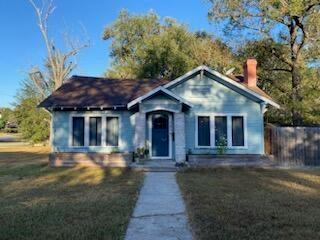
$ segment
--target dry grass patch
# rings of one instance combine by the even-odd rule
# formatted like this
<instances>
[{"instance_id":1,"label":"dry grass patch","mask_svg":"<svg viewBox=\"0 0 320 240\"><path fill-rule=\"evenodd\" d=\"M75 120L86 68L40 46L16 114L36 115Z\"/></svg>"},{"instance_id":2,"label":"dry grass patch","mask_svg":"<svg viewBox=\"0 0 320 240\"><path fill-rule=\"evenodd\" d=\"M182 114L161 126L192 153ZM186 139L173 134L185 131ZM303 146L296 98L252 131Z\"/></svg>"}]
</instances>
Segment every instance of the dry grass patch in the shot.
<instances>
[{"instance_id":1,"label":"dry grass patch","mask_svg":"<svg viewBox=\"0 0 320 240\"><path fill-rule=\"evenodd\" d=\"M0 137L11 137L15 139L21 139L21 134L19 133L11 133L1 132L0 130Z\"/></svg>"},{"instance_id":2,"label":"dry grass patch","mask_svg":"<svg viewBox=\"0 0 320 240\"><path fill-rule=\"evenodd\" d=\"M48 147L23 147L0 149L0 227L1 239L122 239L138 195L138 191L142 183L143 177L142 173L131 171L127 169L107 169L96 167L50 168L47 161Z\"/></svg>"},{"instance_id":3,"label":"dry grass patch","mask_svg":"<svg viewBox=\"0 0 320 240\"><path fill-rule=\"evenodd\" d=\"M217 168L219 169L191 170L177 174L178 182L185 198L192 227L198 239L320 239L320 170L273 170L228 168Z\"/></svg>"}]
</instances>

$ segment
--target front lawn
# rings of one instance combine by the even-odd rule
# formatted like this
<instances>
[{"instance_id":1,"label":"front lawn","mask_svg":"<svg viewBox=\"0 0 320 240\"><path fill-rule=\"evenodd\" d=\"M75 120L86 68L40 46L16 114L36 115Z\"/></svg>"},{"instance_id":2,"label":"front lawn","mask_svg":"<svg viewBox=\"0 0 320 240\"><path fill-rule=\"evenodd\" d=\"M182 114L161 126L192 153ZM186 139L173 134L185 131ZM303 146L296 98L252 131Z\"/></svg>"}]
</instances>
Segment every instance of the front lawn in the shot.
<instances>
[{"instance_id":1,"label":"front lawn","mask_svg":"<svg viewBox=\"0 0 320 240\"><path fill-rule=\"evenodd\" d=\"M138 191L143 181L143 174L125 169L112 169L76 167L72 168L51 168L47 166L48 148L44 147L19 146L7 148L0 148L0 239L119 239L123 239L126 229L138 195Z\"/></svg>"},{"instance_id":2,"label":"front lawn","mask_svg":"<svg viewBox=\"0 0 320 240\"><path fill-rule=\"evenodd\" d=\"M219 169L195 170L177 173L177 178L186 202L191 225L198 239L304 239L320 239L320 170L272 170L231 168L217 168Z\"/></svg>"}]
</instances>

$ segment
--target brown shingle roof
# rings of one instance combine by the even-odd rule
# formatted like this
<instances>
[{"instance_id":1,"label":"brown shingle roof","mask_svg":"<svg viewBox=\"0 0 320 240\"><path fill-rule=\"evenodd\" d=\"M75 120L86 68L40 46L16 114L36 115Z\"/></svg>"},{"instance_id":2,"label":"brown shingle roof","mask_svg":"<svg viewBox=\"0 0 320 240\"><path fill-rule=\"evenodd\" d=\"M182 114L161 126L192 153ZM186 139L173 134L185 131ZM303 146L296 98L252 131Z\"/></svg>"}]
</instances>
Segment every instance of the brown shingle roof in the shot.
<instances>
[{"instance_id":1,"label":"brown shingle roof","mask_svg":"<svg viewBox=\"0 0 320 240\"><path fill-rule=\"evenodd\" d=\"M169 82L169 80L161 79L117 79L80 76L73 76L68 80L59 88L55 91L47 98L39 104L39 107L52 108L64 107L65 108L87 108L85 107L98 108L103 107L105 108L117 106L121 106L125 107L129 102L147 93L156 87L164 85ZM258 87L249 87L243 81L243 76L228 75L228 77L260 95L272 100L273 99Z\"/></svg>"},{"instance_id":2,"label":"brown shingle roof","mask_svg":"<svg viewBox=\"0 0 320 240\"><path fill-rule=\"evenodd\" d=\"M39 107L51 108L59 107L72 108L76 107L80 108L91 107L102 107L125 106L127 103L159 86L163 85L169 82L168 80L160 79L143 79L139 80L129 79L120 79L102 78L78 76L73 76L61 86L47 98L39 104Z\"/></svg>"},{"instance_id":3,"label":"brown shingle roof","mask_svg":"<svg viewBox=\"0 0 320 240\"><path fill-rule=\"evenodd\" d=\"M229 78L241 84L252 91L256 93L273 101L273 99L268 94L258 87L251 87L247 85L244 81L244 77L241 75L227 75Z\"/></svg>"}]
</instances>

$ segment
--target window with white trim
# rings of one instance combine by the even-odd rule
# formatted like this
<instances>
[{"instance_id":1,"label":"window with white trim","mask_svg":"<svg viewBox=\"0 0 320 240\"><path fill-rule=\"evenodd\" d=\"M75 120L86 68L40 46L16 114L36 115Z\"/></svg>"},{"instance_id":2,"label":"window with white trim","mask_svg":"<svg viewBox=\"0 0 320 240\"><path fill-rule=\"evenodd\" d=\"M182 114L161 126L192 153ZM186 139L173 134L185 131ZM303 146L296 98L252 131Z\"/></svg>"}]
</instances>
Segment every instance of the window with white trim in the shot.
<instances>
[{"instance_id":1,"label":"window with white trim","mask_svg":"<svg viewBox=\"0 0 320 240\"><path fill-rule=\"evenodd\" d=\"M244 120L243 116L232 116L232 146L244 146Z\"/></svg>"},{"instance_id":2,"label":"window with white trim","mask_svg":"<svg viewBox=\"0 0 320 240\"><path fill-rule=\"evenodd\" d=\"M106 117L106 145L109 146L118 146L119 144L119 117L113 117L109 116L111 117Z\"/></svg>"},{"instance_id":3,"label":"window with white trim","mask_svg":"<svg viewBox=\"0 0 320 240\"><path fill-rule=\"evenodd\" d=\"M215 114L205 115L206 114L196 116L196 147L202 147L207 148L220 146L225 144L227 147L231 148L246 147L246 122L245 115L237 114Z\"/></svg>"},{"instance_id":4,"label":"window with white trim","mask_svg":"<svg viewBox=\"0 0 320 240\"><path fill-rule=\"evenodd\" d=\"M214 121L215 119L215 146L227 145L228 141L227 130L227 116L215 116Z\"/></svg>"},{"instance_id":5,"label":"window with white trim","mask_svg":"<svg viewBox=\"0 0 320 240\"><path fill-rule=\"evenodd\" d=\"M198 146L202 146L207 147L211 145L210 142L210 117L208 116L198 116L197 124L198 132L198 137L197 135L198 141Z\"/></svg>"},{"instance_id":6,"label":"window with white trim","mask_svg":"<svg viewBox=\"0 0 320 240\"><path fill-rule=\"evenodd\" d=\"M101 146L102 130L102 118L100 117L90 117L89 120L89 145L92 146Z\"/></svg>"},{"instance_id":7,"label":"window with white trim","mask_svg":"<svg viewBox=\"0 0 320 240\"><path fill-rule=\"evenodd\" d=\"M75 146L84 146L85 130L85 122L84 117L73 117L72 120L72 145Z\"/></svg>"}]
</instances>

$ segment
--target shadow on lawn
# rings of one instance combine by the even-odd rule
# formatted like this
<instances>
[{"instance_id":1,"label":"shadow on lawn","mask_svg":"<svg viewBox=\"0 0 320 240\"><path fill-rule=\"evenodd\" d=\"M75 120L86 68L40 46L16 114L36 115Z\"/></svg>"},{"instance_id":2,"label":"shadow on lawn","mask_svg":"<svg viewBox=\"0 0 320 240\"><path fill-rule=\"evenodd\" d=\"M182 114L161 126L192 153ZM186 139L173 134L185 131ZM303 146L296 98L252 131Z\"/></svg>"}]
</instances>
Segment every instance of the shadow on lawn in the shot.
<instances>
[{"instance_id":1,"label":"shadow on lawn","mask_svg":"<svg viewBox=\"0 0 320 240\"><path fill-rule=\"evenodd\" d=\"M320 170L289 170L234 168L222 168L220 169L211 169L196 171L189 171L178 175L179 182L182 187L189 211L189 215L197 236L201 239L317 239L320 232Z\"/></svg>"},{"instance_id":2,"label":"shadow on lawn","mask_svg":"<svg viewBox=\"0 0 320 240\"><path fill-rule=\"evenodd\" d=\"M138 173L125 169L109 169L97 167L84 167L78 166L70 168L50 168L47 163L40 163L12 166L9 170L0 172L0 189L2 197L0 201L0 229L3 239L98 239L120 239L124 235L129 218L135 202L142 179Z\"/></svg>"},{"instance_id":3,"label":"shadow on lawn","mask_svg":"<svg viewBox=\"0 0 320 240\"><path fill-rule=\"evenodd\" d=\"M5 188L16 190L11 193L11 197L19 198L28 196L30 201L32 201L32 197L36 197L45 194L47 198L55 197L59 194L70 193L77 189L100 187L98 185L107 185L114 182L121 182L126 181L128 176L129 176L133 173L127 169L114 168L110 169L98 167L85 167L77 166L69 168L53 168L48 166L48 163L42 163L40 164L28 164L21 166L15 166L6 170L0 171L0 176L10 176L13 181L8 181ZM48 189L55 189L51 193Z\"/></svg>"},{"instance_id":4,"label":"shadow on lawn","mask_svg":"<svg viewBox=\"0 0 320 240\"><path fill-rule=\"evenodd\" d=\"M320 194L320 171L310 170L303 170L305 171L297 170L271 170L259 169L255 169L250 171L245 171L243 172L255 177L258 182L254 182L260 185L258 186L264 188L268 188L272 191L276 191L294 194Z\"/></svg>"},{"instance_id":5,"label":"shadow on lawn","mask_svg":"<svg viewBox=\"0 0 320 240\"><path fill-rule=\"evenodd\" d=\"M226 184L230 185L234 184L238 185L239 181L244 185L254 185L258 188L263 189L269 189L272 191L281 191L283 190L291 192L295 194L300 192L303 193L320 193L320 169L296 170L269 169L249 168L234 167L232 168L202 169L197 172L207 174L214 174L214 172L218 174L226 174L229 176L233 176L233 178L228 179L224 179ZM190 172L190 173L194 172L191 169L190 171L186 171L186 173Z\"/></svg>"}]
</instances>

